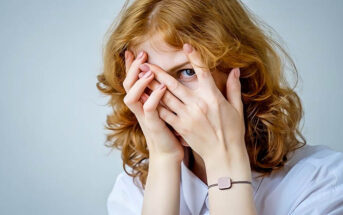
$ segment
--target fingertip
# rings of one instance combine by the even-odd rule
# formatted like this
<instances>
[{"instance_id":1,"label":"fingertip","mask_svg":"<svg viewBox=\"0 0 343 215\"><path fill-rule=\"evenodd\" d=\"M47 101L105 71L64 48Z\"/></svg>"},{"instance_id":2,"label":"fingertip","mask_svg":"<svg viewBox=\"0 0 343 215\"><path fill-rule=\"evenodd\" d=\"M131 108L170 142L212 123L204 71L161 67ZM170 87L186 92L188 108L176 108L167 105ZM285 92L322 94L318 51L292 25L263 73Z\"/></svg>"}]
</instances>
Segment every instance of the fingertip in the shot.
<instances>
[{"instance_id":1,"label":"fingertip","mask_svg":"<svg viewBox=\"0 0 343 215\"><path fill-rule=\"evenodd\" d=\"M139 78L142 78L145 73L146 72L140 72L138 75Z\"/></svg>"},{"instance_id":2,"label":"fingertip","mask_svg":"<svg viewBox=\"0 0 343 215\"><path fill-rule=\"evenodd\" d=\"M239 78L240 73L238 67L232 69L228 76L227 82L226 83L227 97L230 101L231 102L234 100L237 95L241 93L241 84ZM237 73L238 71L238 75L237 77Z\"/></svg>"},{"instance_id":3,"label":"fingertip","mask_svg":"<svg viewBox=\"0 0 343 215\"><path fill-rule=\"evenodd\" d=\"M234 68L232 69L231 70L231 71L228 76L227 83L228 86L231 86L235 79L235 68Z\"/></svg>"},{"instance_id":4,"label":"fingertip","mask_svg":"<svg viewBox=\"0 0 343 215\"><path fill-rule=\"evenodd\" d=\"M230 74L232 77L233 81L234 81L238 80L239 82L240 75L240 71L239 67L234 67L236 68L233 68Z\"/></svg>"},{"instance_id":5,"label":"fingertip","mask_svg":"<svg viewBox=\"0 0 343 215\"><path fill-rule=\"evenodd\" d=\"M144 72L146 72L150 70L150 68L148 64L146 63L142 64L138 67Z\"/></svg>"},{"instance_id":6,"label":"fingertip","mask_svg":"<svg viewBox=\"0 0 343 215\"><path fill-rule=\"evenodd\" d=\"M126 49L124 56L125 54L125 65L126 63L128 68L132 63L133 59L132 60L132 55L131 51L127 50Z\"/></svg>"},{"instance_id":7,"label":"fingertip","mask_svg":"<svg viewBox=\"0 0 343 215\"><path fill-rule=\"evenodd\" d=\"M235 71L236 78L236 82L239 88L240 90L241 88L240 75L241 75L240 70L240 68L236 68L236 73Z\"/></svg>"},{"instance_id":8,"label":"fingertip","mask_svg":"<svg viewBox=\"0 0 343 215\"><path fill-rule=\"evenodd\" d=\"M193 50L192 46L190 44L186 43L183 45L183 50L188 54L190 54Z\"/></svg>"},{"instance_id":9,"label":"fingertip","mask_svg":"<svg viewBox=\"0 0 343 215\"><path fill-rule=\"evenodd\" d=\"M236 68L235 69L235 76L239 81L240 73L240 68L238 67Z\"/></svg>"},{"instance_id":10,"label":"fingertip","mask_svg":"<svg viewBox=\"0 0 343 215\"><path fill-rule=\"evenodd\" d=\"M159 87L158 89L162 91L165 89L166 89L166 85L162 83Z\"/></svg>"},{"instance_id":11,"label":"fingertip","mask_svg":"<svg viewBox=\"0 0 343 215\"><path fill-rule=\"evenodd\" d=\"M125 60L129 60L131 55L130 56L130 51L129 50L125 50Z\"/></svg>"}]
</instances>

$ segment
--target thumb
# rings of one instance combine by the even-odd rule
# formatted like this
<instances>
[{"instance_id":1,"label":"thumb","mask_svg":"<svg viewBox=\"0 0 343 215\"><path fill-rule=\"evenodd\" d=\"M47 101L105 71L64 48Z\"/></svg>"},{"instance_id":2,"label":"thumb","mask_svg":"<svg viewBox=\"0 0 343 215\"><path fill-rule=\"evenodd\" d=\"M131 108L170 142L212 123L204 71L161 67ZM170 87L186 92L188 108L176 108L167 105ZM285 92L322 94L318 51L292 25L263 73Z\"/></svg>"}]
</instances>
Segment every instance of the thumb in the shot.
<instances>
[{"instance_id":1,"label":"thumb","mask_svg":"<svg viewBox=\"0 0 343 215\"><path fill-rule=\"evenodd\" d=\"M232 106L238 111L241 116L243 116L243 103L241 97L241 84L239 79L240 75L240 70L237 66L237 68L232 69L228 77L226 85L226 95L227 99Z\"/></svg>"}]
</instances>

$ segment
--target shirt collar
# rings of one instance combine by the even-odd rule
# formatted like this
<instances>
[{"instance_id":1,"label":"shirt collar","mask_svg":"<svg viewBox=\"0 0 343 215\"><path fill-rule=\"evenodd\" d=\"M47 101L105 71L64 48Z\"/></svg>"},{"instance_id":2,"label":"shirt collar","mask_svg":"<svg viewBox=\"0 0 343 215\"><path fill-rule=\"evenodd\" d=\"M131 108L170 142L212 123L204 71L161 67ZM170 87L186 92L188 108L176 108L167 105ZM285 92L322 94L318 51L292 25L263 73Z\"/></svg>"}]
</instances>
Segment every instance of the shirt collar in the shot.
<instances>
[{"instance_id":1,"label":"shirt collar","mask_svg":"<svg viewBox=\"0 0 343 215\"><path fill-rule=\"evenodd\" d=\"M187 206L191 213L192 214L200 214L200 212L203 206L208 191L207 190L207 185L202 181L185 165L183 161L181 163L181 180L182 192Z\"/></svg>"},{"instance_id":2,"label":"shirt collar","mask_svg":"<svg viewBox=\"0 0 343 215\"><path fill-rule=\"evenodd\" d=\"M185 202L187 206L191 213L192 214L200 214L200 212L205 202L206 198L208 194L208 189L207 185L192 172L184 163L182 160L181 165L181 186L183 197L184 195ZM254 198L256 193L261 182L262 178L258 178L256 177L260 174L258 172L252 171L252 183L254 196Z\"/></svg>"}]
</instances>

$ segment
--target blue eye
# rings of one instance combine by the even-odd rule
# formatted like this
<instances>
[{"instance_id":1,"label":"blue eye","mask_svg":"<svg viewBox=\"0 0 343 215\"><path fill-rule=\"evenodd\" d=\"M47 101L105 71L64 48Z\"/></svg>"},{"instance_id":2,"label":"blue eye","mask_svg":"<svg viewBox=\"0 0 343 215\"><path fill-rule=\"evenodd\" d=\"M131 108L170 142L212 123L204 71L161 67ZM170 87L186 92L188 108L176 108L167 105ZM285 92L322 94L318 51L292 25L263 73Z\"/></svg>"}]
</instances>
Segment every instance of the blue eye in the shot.
<instances>
[{"instance_id":1,"label":"blue eye","mask_svg":"<svg viewBox=\"0 0 343 215\"><path fill-rule=\"evenodd\" d=\"M196 74L194 70L195 69L184 69L182 70L181 70L177 73L179 73L179 76L183 76L187 79L194 78L192 77L196 75Z\"/></svg>"}]
</instances>

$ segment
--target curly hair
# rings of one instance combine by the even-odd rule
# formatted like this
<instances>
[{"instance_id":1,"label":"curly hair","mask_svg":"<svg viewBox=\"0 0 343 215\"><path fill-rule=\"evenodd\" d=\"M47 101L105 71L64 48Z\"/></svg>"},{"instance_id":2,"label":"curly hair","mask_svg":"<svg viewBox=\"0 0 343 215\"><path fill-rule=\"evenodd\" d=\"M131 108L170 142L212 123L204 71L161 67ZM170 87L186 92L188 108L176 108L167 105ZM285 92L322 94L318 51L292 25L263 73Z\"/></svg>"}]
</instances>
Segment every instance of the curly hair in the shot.
<instances>
[{"instance_id":1,"label":"curly hair","mask_svg":"<svg viewBox=\"0 0 343 215\"><path fill-rule=\"evenodd\" d=\"M244 107L244 117L246 129L245 140L252 170L259 172L264 176L284 166L288 153L293 151L305 145L306 141L299 129L299 124L303 114L303 108L299 97L294 89L298 82L298 73L294 62L277 40L273 36L273 29L250 11L240 0L136 0L131 4L127 1L106 34L106 41L103 51L103 72L97 76L97 88L104 94L110 96L107 105L112 107L113 112L107 116L105 128L111 132L106 135L106 146L121 150L124 171L134 179L138 177L144 188L147 179L149 151L147 147L146 140L135 116L124 103L123 99L126 94L122 84L126 76L124 56L125 50L135 46L147 40L157 33L161 35L165 42L180 51L184 43L189 43L199 51L202 59L211 71L218 71L228 73L232 68L239 67L241 72L242 99ZM284 72L287 67L296 75L296 82L293 89L286 79ZM132 171L128 172L126 166L130 167Z\"/></svg>"}]
</instances>

